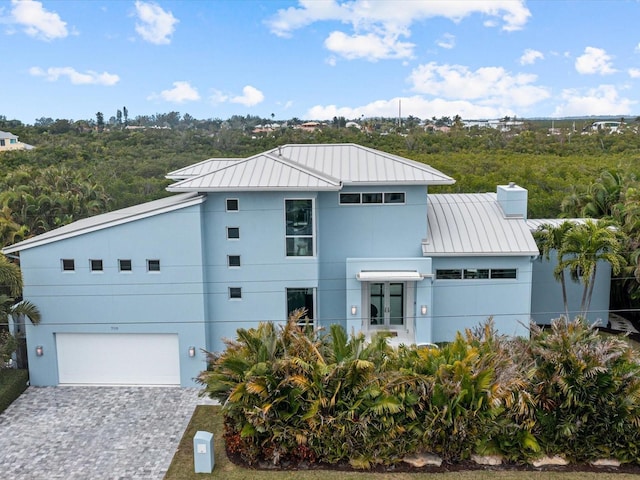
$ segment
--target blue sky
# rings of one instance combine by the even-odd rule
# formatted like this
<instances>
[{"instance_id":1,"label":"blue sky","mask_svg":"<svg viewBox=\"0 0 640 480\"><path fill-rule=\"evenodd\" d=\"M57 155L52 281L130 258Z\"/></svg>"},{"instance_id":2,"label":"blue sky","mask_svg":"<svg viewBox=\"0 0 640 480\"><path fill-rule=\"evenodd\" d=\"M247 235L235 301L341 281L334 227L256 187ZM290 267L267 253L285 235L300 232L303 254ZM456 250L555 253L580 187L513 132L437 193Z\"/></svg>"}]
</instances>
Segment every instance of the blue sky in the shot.
<instances>
[{"instance_id":1,"label":"blue sky","mask_svg":"<svg viewBox=\"0 0 640 480\"><path fill-rule=\"evenodd\" d=\"M131 117L176 111L199 118L222 118L247 114L282 120L292 118L324 120L340 115L350 119L398 115L425 118L460 115L464 119L516 117L559 117L592 115L637 116L640 112L640 0L395 0L303 0L297 1L251 0L130 1L126 0L0 0L0 38L3 54L0 75L3 95L0 114L31 124L38 118L94 119L98 110L108 119L125 106Z\"/></svg>"}]
</instances>

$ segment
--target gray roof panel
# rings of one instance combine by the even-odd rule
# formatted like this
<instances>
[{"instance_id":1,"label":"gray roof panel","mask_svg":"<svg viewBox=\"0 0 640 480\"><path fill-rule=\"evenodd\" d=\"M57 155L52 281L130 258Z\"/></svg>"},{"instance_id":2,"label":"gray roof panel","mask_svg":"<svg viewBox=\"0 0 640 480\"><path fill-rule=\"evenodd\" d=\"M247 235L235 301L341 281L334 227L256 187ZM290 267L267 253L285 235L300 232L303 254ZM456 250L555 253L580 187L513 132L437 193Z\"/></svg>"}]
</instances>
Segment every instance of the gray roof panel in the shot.
<instances>
[{"instance_id":1,"label":"gray roof panel","mask_svg":"<svg viewBox=\"0 0 640 480\"><path fill-rule=\"evenodd\" d=\"M211 158L201 162L178 169L168 173L165 177L169 179L177 180L181 180L198 176L226 167L242 159L243 158Z\"/></svg>"},{"instance_id":2,"label":"gray roof panel","mask_svg":"<svg viewBox=\"0 0 640 480\"><path fill-rule=\"evenodd\" d=\"M428 194L428 237L423 242L422 249L425 256L497 256L536 255L540 253L525 219L505 217L498 203L495 192L483 194Z\"/></svg>"}]
</instances>

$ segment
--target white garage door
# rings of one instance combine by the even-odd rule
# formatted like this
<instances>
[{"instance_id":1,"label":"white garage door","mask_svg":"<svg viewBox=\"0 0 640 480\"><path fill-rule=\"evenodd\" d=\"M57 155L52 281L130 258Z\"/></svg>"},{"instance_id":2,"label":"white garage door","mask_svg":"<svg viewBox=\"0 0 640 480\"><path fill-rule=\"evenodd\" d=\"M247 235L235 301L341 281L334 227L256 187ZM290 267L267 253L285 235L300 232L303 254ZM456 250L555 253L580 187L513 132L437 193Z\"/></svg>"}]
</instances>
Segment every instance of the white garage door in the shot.
<instances>
[{"instance_id":1,"label":"white garage door","mask_svg":"<svg viewBox=\"0 0 640 480\"><path fill-rule=\"evenodd\" d=\"M137 385L180 385L180 377L178 338L177 334L95 334L57 333L56 338L59 379L59 384Z\"/></svg>"}]
</instances>

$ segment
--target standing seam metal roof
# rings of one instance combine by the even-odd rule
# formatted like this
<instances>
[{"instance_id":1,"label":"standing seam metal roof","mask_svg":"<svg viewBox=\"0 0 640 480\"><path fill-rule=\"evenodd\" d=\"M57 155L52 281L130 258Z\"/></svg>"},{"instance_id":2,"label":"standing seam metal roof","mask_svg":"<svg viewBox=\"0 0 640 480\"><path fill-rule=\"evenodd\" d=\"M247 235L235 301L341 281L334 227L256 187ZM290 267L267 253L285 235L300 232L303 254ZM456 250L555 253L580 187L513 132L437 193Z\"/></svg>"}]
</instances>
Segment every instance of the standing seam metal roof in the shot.
<instances>
[{"instance_id":1,"label":"standing seam metal roof","mask_svg":"<svg viewBox=\"0 0 640 480\"><path fill-rule=\"evenodd\" d=\"M423 242L423 255L431 256L465 255L469 256L537 255L539 252L529 226L523 218L506 218L499 204L495 193L483 194L432 194L428 196L428 237Z\"/></svg>"},{"instance_id":2,"label":"standing seam metal roof","mask_svg":"<svg viewBox=\"0 0 640 480\"><path fill-rule=\"evenodd\" d=\"M453 179L427 165L397 156L354 144L302 144L298 145L285 145L245 159L230 159L225 163L223 159L213 159L169 173L168 178L187 178L170 186L166 189L174 192L195 191L290 190L339 190L343 184L377 185L388 184L442 185L456 183Z\"/></svg>"}]
</instances>

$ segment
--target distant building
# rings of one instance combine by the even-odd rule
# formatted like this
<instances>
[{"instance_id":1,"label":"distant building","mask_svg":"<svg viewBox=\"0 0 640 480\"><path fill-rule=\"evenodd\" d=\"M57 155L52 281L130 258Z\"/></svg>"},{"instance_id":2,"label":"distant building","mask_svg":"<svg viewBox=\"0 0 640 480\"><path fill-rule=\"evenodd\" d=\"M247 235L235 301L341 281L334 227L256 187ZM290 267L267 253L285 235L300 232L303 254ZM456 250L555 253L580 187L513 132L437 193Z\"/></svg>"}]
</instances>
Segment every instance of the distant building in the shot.
<instances>
[{"instance_id":1,"label":"distant building","mask_svg":"<svg viewBox=\"0 0 640 480\"><path fill-rule=\"evenodd\" d=\"M4 151L13 150L29 150L34 148L33 146L18 141L18 136L8 132L0 131L0 152Z\"/></svg>"},{"instance_id":2,"label":"distant building","mask_svg":"<svg viewBox=\"0 0 640 480\"><path fill-rule=\"evenodd\" d=\"M610 133L620 133L623 126L623 122L617 121L598 121L594 122L583 130L583 133L589 133L598 132L602 131Z\"/></svg>"}]
</instances>

